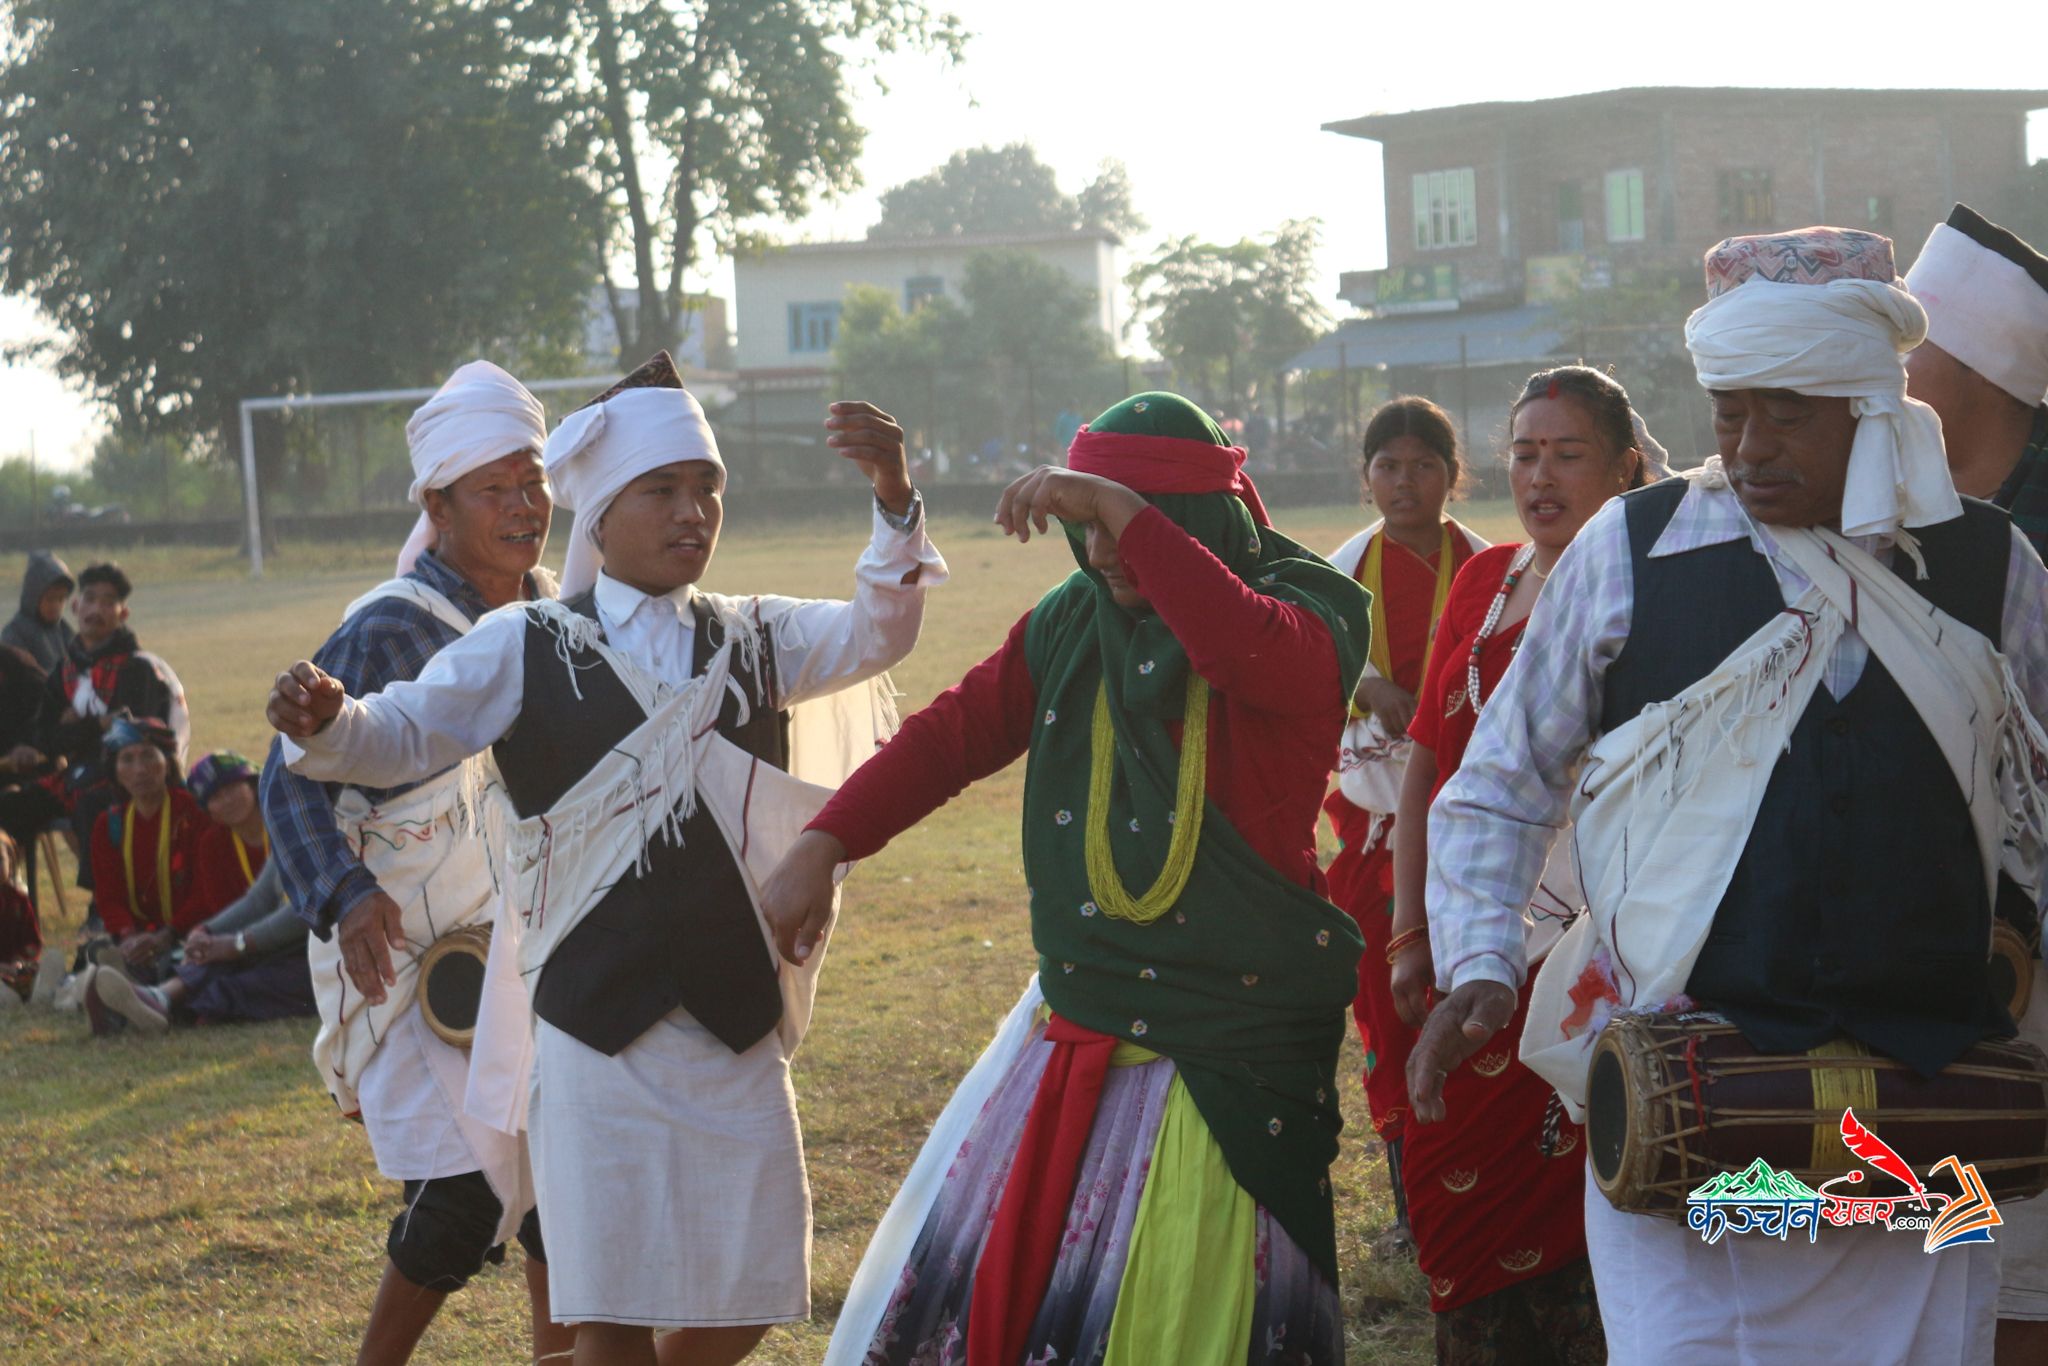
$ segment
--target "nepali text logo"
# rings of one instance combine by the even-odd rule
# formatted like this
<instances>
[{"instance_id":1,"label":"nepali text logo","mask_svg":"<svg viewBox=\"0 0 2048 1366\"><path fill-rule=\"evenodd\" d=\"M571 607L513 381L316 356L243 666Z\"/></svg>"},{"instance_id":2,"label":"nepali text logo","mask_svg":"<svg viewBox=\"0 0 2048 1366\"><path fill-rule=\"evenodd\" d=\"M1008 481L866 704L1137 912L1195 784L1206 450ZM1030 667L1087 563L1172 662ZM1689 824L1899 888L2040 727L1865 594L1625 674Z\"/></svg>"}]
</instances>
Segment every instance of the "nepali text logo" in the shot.
<instances>
[{"instance_id":1,"label":"nepali text logo","mask_svg":"<svg viewBox=\"0 0 2048 1366\"><path fill-rule=\"evenodd\" d=\"M1784 1240L1803 1227L1815 1242L1820 1220L1836 1227L1882 1224L1887 1231L1923 1232L1923 1247L1929 1254L1952 1246L1993 1241L1990 1230L2003 1222L1976 1167L1952 1155L1935 1164L1928 1177L1947 1172L1960 1188L1960 1196L1930 1189L1898 1153L1855 1117L1852 1108L1844 1110L1840 1128L1843 1141L1854 1155L1907 1187L1902 1195L1856 1196L1835 1193L1835 1187L1860 1185L1866 1176L1855 1169L1813 1189L1789 1172L1781 1172L1760 1158L1741 1173L1720 1173L1693 1191L1687 1200L1688 1225L1712 1245L1725 1234L1755 1231Z\"/></svg>"}]
</instances>

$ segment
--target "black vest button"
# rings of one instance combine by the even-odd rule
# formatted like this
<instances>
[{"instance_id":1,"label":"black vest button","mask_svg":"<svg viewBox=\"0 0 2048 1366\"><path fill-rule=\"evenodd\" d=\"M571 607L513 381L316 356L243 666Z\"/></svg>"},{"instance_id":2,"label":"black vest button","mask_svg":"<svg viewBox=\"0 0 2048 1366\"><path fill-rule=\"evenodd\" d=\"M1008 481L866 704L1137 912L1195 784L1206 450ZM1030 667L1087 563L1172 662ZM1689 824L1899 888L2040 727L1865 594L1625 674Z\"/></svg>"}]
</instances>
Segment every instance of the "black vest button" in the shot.
<instances>
[{"instance_id":1,"label":"black vest button","mask_svg":"<svg viewBox=\"0 0 2048 1366\"><path fill-rule=\"evenodd\" d=\"M1832 735L1839 736L1846 736L1851 730L1850 720L1845 716L1838 715L1829 719L1825 726Z\"/></svg>"}]
</instances>

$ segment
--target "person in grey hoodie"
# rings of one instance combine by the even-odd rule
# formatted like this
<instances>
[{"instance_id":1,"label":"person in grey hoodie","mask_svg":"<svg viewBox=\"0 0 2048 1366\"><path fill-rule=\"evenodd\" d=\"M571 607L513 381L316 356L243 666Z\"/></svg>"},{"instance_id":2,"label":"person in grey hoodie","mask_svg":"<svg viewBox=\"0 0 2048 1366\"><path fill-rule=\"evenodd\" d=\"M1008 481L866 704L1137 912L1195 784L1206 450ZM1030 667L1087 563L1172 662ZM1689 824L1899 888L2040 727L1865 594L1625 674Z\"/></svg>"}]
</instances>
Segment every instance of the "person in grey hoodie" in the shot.
<instances>
[{"instance_id":1,"label":"person in grey hoodie","mask_svg":"<svg viewBox=\"0 0 2048 1366\"><path fill-rule=\"evenodd\" d=\"M76 632L64 616L65 608L77 582L65 564L51 551L31 551L21 589L18 612L0 631L0 643L15 646L30 654L47 674L58 669Z\"/></svg>"}]
</instances>

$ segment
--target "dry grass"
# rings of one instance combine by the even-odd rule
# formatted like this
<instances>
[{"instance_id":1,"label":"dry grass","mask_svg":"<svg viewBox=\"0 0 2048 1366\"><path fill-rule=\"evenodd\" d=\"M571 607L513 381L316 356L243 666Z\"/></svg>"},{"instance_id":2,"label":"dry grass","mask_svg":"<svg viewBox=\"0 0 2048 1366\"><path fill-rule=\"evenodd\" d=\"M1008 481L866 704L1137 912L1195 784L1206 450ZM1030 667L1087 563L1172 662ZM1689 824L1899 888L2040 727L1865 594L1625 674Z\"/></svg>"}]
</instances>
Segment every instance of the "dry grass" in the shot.
<instances>
[{"instance_id":1,"label":"dry grass","mask_svg":"<svg viewBox=\"0 0 2048 1366\"><path fill-rule=\"evenodd\" d=\"M316 1362L349 1360L369 1302L396 1189L377 1175L360 1130L336 1118L308 1063L308 1022L93 1041L80 1017L11 1011L0 1019L0 1360L11 1362ZM946 808L857 873L820 991L816 1024L796 1067L817 1216L813 1322L771 1334L756 1361L815 1363L867 1238L938 1110L1032 971L1015 825L1022 767L1013 767ZM191 693L197 747L263 748L260 704L276 667L315 648L348 602L389 567L386 549L300 546L261 584L250 584L228 552L161 550L123 556L138 584L134 622L144 643L173 662ZM921 649L894 674L910 705L927 700L998 643L1009 624L1070 566L1061 539L1006 545L976 513L936 519L955 580L932 598ZM1416 1363L1430 1359L1425 1294L1412 1263L1374 1257L1373 1239L1390 1221L1383 1163L1363 1121L1363 1098L1348 1086L1348 1141L1336 1172L1345 1300L1353 1362ZM749 533L739 506L708 585L809 594L841 594L862 534L855 520ZM511 1267L488 1272L448 1303L419 1356L422 1361L500 1363L524 1356L524 1288ZM1282 527L1311 546L1332 547L1360 523L1356 510L1329 508L1283 514ZM1513 531L1499 506L1467 515L1486 534ZM72 923L51 925L52 942L67 942L82 907L72 892ZM1355 1078L1361 1061L1353 1046L1344 1071Z\"/></svg>"}]
</instances>

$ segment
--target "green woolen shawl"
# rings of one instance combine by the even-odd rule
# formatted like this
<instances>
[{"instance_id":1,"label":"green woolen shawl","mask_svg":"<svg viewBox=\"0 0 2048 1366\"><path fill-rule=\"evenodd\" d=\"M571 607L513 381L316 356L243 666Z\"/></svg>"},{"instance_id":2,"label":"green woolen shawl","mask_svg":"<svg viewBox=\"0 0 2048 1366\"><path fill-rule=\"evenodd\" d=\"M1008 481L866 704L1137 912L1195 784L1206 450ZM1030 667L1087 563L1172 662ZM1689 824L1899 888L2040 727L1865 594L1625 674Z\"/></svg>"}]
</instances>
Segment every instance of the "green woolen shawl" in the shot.
<instances>
[{"instance_id":1,"label":"green woolen shawl","mask_svg":"<svg viewBox=\"0 0 2048 1366\"><path fill-rule=\"evenodd\" d=\"M1173 907L1148 925L1110 917L1099 909L1085 861L1092 716L1098 690L1105 682L1117 753L1108 828L1121 879L1134 893L1150 886L1166 860L1180 755L1167 725L1183 715L1189 663L1185 650L1157 615L1120 609L1084 558L1080 528L1067 528L1081 568L1039 602L1026 629L1027 661L1043 710L1028 754L1022 840L1042 989L1053 1011L1089 1029L1141 1044L1172 1059L1238 1181L1336 1284L1334 1223L1328 1169L1342 1128L1335 1071L1363 944L1351 917L1267 864L1207 799L1192 874ZM1312 553L1254 521L1242 500L1228 493L1150 495L1150 500L1256 591L1302 607L1326 624L1336 645L1345 697L1363 669L1369 638L1368 598L1358 584Z\"/></svg>"}]
</instances>

